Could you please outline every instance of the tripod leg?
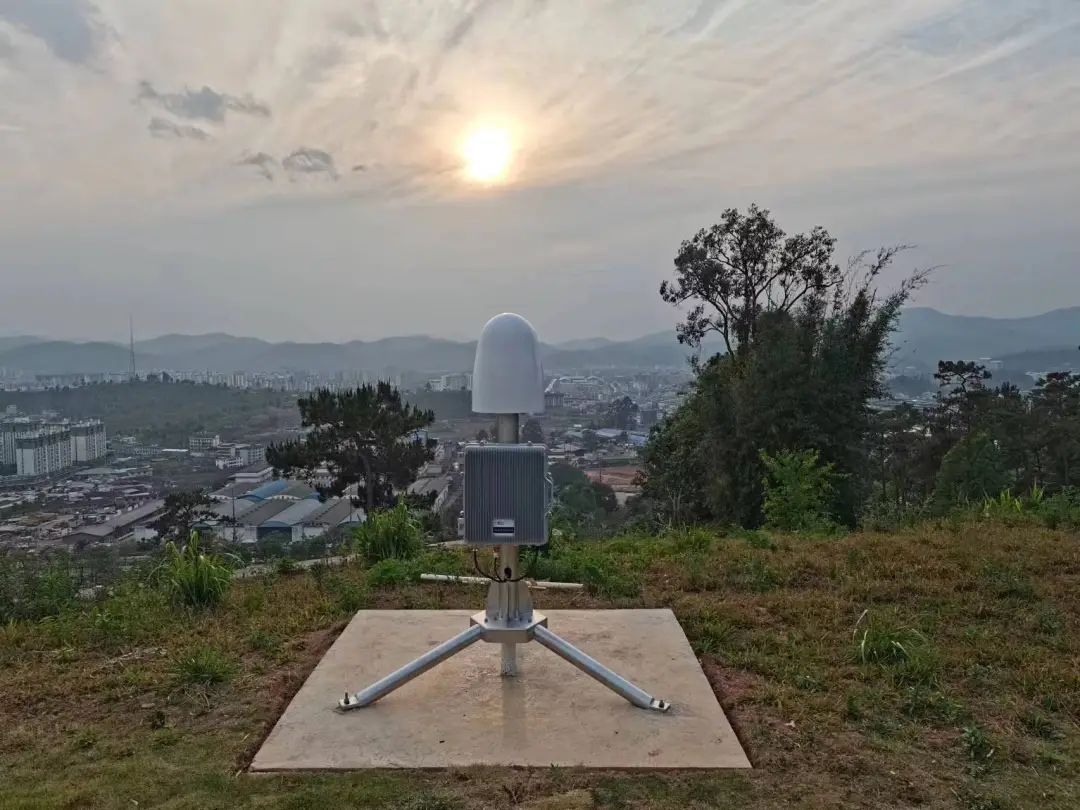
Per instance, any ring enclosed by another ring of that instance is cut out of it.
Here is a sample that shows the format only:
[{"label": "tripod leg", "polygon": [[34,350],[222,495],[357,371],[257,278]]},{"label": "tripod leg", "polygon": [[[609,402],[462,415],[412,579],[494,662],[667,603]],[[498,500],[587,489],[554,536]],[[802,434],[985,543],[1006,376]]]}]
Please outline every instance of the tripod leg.
[{"label": "tripod leg", "polygon": [[340,709],[351,709],[367,706],[481,639],[485,629],[479,625],[472,625],[466,630],[430,650],[426,653],[352,696],[347,693],[344,699],[337,702]]},{"label": "tripod leg", "polygon": [[666,701],[654,698],[643,690],[612,671],[543,626],[536,626],[533,632],[536,641],[623,697],[634,705],[640,708],[666,712],[671,705]]}]

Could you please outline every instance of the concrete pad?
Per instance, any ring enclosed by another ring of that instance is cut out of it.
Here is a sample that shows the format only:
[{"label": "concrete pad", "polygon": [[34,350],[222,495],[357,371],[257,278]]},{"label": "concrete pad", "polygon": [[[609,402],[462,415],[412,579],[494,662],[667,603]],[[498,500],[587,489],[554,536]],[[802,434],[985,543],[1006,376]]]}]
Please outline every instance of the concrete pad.
[{"label": "concrete pad", "polygon": [[468,627],[470,611],[359,611],[298,692],[254,758],[252,771],[467,767],[475,765],[612,768],[746,768],[751,767],[671,610],[546,610],[549,629],[657,697],[674,704],[667,714],[638,709],[534,641],[518,647],[520,675],[504,679],[499,676],[500,645],[480,641],[370,706],[341,713],[335,706],[344,693],[357,691]]}]

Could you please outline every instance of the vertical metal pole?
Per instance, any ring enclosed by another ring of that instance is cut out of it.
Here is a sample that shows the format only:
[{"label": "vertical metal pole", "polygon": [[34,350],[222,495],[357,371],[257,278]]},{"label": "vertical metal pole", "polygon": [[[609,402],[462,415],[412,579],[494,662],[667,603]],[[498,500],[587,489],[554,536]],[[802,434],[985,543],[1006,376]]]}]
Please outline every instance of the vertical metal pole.
[{"label": "vertical metal pole", "polygon": [[[519,554],[517,545],[500,545],[498,549],[500,576],[510,580],[519,578]],[[499,414],[496,418],[496,442],[501,443],[517,443],[519,439],[519,414]],[[501,662],[500,673],[504,676],[516,676],[517,669],[516,644],[503,643],[501,647]],[[503,584],[502,589],[508,600],[514,593],[517,585]],[[514,612],[514,605],[506,605],[512,616]]]}]

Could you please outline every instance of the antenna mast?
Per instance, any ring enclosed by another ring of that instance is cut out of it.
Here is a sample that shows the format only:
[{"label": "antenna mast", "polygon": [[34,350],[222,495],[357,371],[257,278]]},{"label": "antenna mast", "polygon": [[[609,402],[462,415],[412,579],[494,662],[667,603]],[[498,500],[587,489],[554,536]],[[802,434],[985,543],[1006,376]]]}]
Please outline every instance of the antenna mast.
[{"label": "antenna mast", "polygon": [[130,357],[130,378],[133,382],[136,377],[136,369],[134,343],[133,322],[133,317],[129,314],[129,335]]}]

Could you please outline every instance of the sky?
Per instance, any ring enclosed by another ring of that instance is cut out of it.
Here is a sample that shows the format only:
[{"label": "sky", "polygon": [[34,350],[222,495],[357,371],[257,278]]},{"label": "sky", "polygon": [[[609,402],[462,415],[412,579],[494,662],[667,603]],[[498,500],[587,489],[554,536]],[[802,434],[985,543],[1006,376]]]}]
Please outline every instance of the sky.
[{"label": "sky", "polygon": [[[345,341],[415,333],[471,339],[497,311],[520,311],[547,341],[596,336],[627,338],[671,328],[680,315],[658,298],[679,243],[732,207],[758,202],[790,233],[823,224],[839,241],[840,257],[883,244],[914,244],[884,282],[891,286],[916,267],[939,267],[915,303],[961,314],[1028,315],[1080,302],[1080,3],[1073,0],[763,0],[376,2],[357,0],[0,0],[0,334],[125,340],[131,314],[138,336],[219,331],[273,339]],[[462,142],[480,126],[508,132],[514,153],[504,182],[478,185],[462,171]]]}]

